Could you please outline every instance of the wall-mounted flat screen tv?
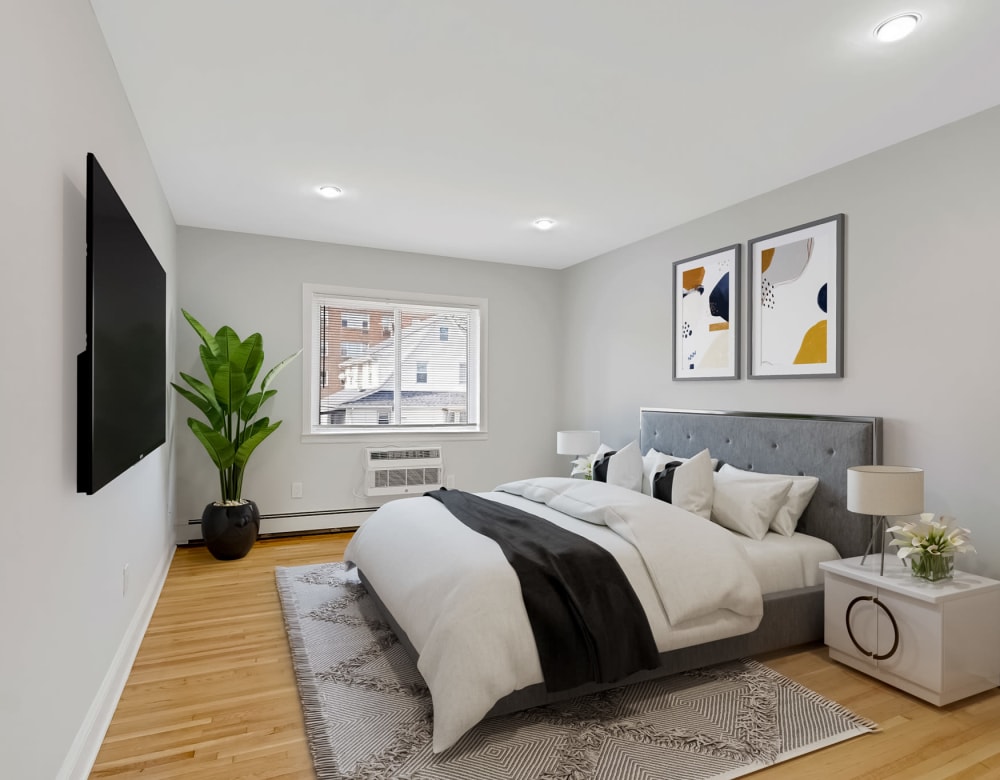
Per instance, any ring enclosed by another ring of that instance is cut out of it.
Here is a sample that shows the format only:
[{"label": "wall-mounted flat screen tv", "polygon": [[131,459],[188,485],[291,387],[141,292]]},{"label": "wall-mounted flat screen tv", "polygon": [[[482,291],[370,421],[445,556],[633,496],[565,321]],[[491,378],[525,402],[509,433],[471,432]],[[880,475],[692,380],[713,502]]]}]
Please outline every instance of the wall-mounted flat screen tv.
[{"label": "wall-mounted flat screen tv", "polygon": [[86,238],[86,350],[78,356],[78,491],[92,495],[165,442],[166,418],[166,273],[93,153],[87,155]]}]

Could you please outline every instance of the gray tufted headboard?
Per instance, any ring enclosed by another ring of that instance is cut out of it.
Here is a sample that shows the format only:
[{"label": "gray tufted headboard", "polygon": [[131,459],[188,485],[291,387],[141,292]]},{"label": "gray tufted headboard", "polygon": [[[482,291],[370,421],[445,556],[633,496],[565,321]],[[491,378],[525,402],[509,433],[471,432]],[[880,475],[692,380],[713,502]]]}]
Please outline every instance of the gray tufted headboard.
[{"label": "gray tufted headboard", "polygon": [[872,529],[864,519],[846,509],[846,473],[849,466],[877,464],[881,461],[881,418],[790,415],[748,412],[723,412],[643,408],[640,412],[640,450],[644,454],[651,448],[682,457],[690,457],[707,447],[713,457],[740,469],[771,473],[815,476],[819,478],[818,488],[798,525],[798,530],[830,541],[844,558],[864,554]]}]

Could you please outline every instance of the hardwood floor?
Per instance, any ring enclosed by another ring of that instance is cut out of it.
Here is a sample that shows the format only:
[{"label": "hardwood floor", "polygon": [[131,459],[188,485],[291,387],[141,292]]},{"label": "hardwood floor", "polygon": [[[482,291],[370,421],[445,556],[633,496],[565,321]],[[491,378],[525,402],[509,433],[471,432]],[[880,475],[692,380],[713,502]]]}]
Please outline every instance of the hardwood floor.
[{"label": "hardwood floor", "polygon": [[[341,560],[349,533],[260,541],[244,560],[216,562],[203,547],[178,549],[140,651],[90,777],[195,778],[199,780],[235,780],[239,778],[314,778],[274,577],[274,567]],[[771,780],[826,778],[1000,778],[1000,689],[940,709],[828,660],[824,648],[816,646],[772,654],[761,659],[775,670],[877,722],[882,730],[789,761],[753,775]]]}]

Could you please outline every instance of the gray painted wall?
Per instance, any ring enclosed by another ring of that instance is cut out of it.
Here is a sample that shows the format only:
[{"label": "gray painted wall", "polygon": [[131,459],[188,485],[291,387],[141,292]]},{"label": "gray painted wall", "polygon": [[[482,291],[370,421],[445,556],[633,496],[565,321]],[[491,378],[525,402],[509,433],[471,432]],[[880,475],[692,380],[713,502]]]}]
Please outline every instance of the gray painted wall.
[{"label": "gray painted wall", "polygon": [[[1000,422],[997,400],[1000,372],[996,345],[999,271],[996,227],[1000,208],[1000,108],[993,109],[570,268],[564,274],[567,314],[566,331],[577,334],[577,346],[566,350],[560,370],[565,387],[562,424],[600,429],[609,445],[623,445],[637,435],[639,406],[870,415],[885,418],[885,463],[925,468],[925,509],[956,516],[972,532],[979,554],[958,559],[958,567],[1000,578],[1000,462],[995,451]],[[676,382],[671,380],[672,342],[671,265],[674,261],[742,241],[746,258],[746,240],[837,213],[846,213],[846,358],[844,379],[813,379]]]},{"label": "gray painted wall", "polygon": [[[214,494],[215,479],[183,422],[168,430],[168,443],[92,498],[75,494],[76,354],[84,348],[84,265],[85,153],[96,152],[167,270],[171,361],[180,306],[189,307],[207,321],[263,331],[269,355],[278,357],[299,347],[303,281],[487,297],[490,302],[489,439],[449,443],[447,465],[461,487],[477,490],[532,473],[565,473],[567,459],[554,456],[553,432],[564,427],[599,427],[610,444],[624,444],[635,435],[639,405],[882,415],[886,420],[886,460],[927,469],[927,509],[955,514],[972,529],[980,553],[961,564],[1000,578],[999,463],[991,448],[998,424],[995,400],[1000,371],[991,349],[1000,269],[993,229],[1000,206],[996,138],[1000,136],[1000,107],[561,272],[190,229],[178,235],[92,12],[86,0],[39,0],[8,5],[0,32],[0,77],[6,102],[0,144],[5,179],[0,194],[5,249],[0,320],[3,365],[17,370],[0,383],[0,405],[7,412],[0,454],[0,476],[6,507],[0,575],[0,669],[0,750],[4,776],[30,779],[75,776],[84,766],[118,679],[172,549],[171,518],[193,518]],[[845,379],[676,383],[671,381],[670,262],[837,212],[847,213],[847,358]],[[283,374],[274,414],[287,424],[257,455],[248,479],[266,512],[295,512],[353,506],[362,444],[300,442],[301,371]],[[178,367],[194,368],[194,338],[184,323],[176,335]],[[289,499],[292,480],[304,482],[304,499]],[[130,592],[122,596],[122,567],[129,564]]]},{"label": "gray painted wall", "polygon": [[[168,518],[169,442],[92,497],[76,494],[76,356],[85,346],[85,238],[86,152],[94,151],[167,271],[169,308],[173,311],[175,235],[174,223],[89,3],[84,0],[37,0],[5,4],[0,29],[0,84],[4,102],[0,133],[0,209],[3,243],[0,321],[3,379],[0,383],[0,406],[4,411],[4,429],[0,439],[0,476],[4,505],[0,590],[0,776],[29,780],[79,776],[89,768],[88,749],[102,740],[106,703],[113,708],[118,678],[129,670],[129,643],[141,637],[144,611],[155,601],[160,580],[173,550],[173,532]],[[129,564],[129,589],[123,597],[123,566]],[[173,333],[168,342],[168,361],[172,373]]]},{"label": "gray painted wall", "polygon": [[[457,488],[485,491],[504,481],[553,471],[559,466],[554,447],[560,386],[557,370],[564,329],[561,277],[558,271],[184,227],[178,235],[178,310],[187,309],[213,332],[228,323],[244,338],[255,330],[263,333],[266,367],[302,347],[302,285],[311,283],[488,298],[488,435],[479,439],[452,440],[426,435],[421,440],[444,443],[445,470],[455,476]],[[255,452],[245,479],[245,493],[256,500],[264,514],[309,512],[377,506],[380,501],[359,496],[365,445],[398,443],[393,439],[302,441],[302,391],[305,360],[301,359],[279,375],[269,417],[282,420],[282,427]],[[200,516],[205,505],[216,498],[219,481],[210,460],[183,422],[194,409],[184,400],[177,407],[177,517],[180,524]],[[201,376],[196,336],[183,320],[178,333],[178,369]],[[303,482],[303,498],[291,499],[291,482]],[[356,525],[364,516],[347,516],[342,525]]]}]

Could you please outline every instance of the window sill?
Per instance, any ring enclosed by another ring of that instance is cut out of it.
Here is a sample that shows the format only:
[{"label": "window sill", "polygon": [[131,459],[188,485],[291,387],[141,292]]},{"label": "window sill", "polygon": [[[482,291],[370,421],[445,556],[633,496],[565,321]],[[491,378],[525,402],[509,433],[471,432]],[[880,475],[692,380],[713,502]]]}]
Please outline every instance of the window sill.
[{"label": "window sill", "polygon": [[353,428],[349,430],[331,430],[315,429],[302,433],[301,438],[302,443],[327,443],[349,441],[355,443],[372,443],[376,445],[418,443],[439,441],[482,440],[488,439],[488,433],[484,427],[465,426],[446,429],[433,427],[427,428],[400,428],[383,426],[376,428]]}]

